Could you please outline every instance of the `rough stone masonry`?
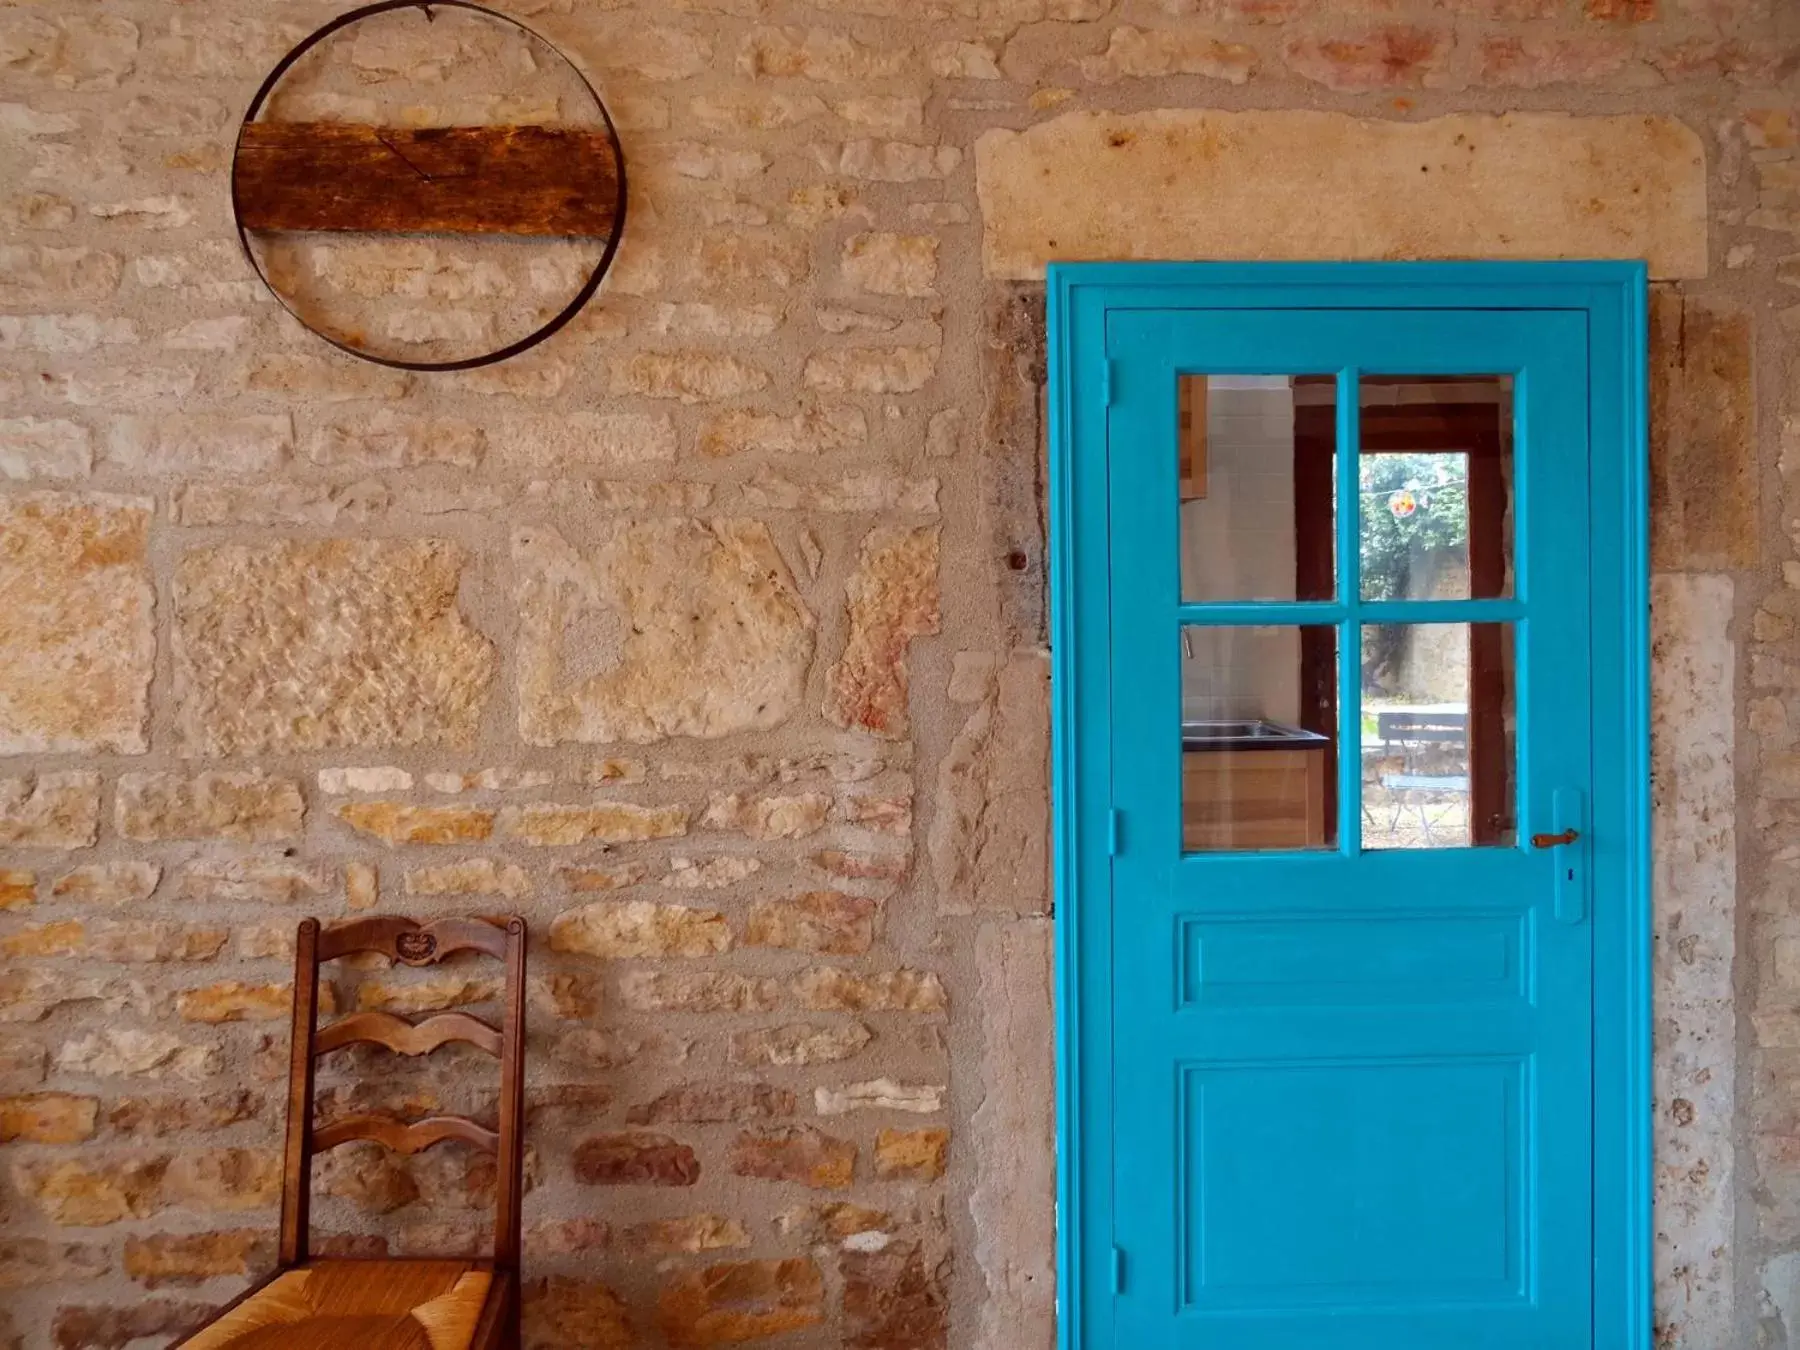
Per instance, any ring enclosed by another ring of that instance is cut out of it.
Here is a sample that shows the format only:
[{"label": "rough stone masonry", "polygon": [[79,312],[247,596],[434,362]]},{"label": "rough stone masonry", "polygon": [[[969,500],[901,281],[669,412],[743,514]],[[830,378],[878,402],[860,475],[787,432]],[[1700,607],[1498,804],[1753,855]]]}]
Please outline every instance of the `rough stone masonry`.
[{"label": "rough stone masonry", "polygon": [[[0,6],[0,1348],[161,1344],[272,1260],[291,934],[302,914],[521,912],[532,922],[527,1342],[532,1346],[1046,1350],[1054,1327],[1040,270],[1047,257],[1646,256],[1653,263],[1658,1345],[1691,1350],[1800,1346],[1800,5],[1768,0],[506,0],[593,76],[621,124],[634,194],[618,266],[576,325],[522,359],[464,375],[414,376],[340,358],[270,303],[235,250],[225,183],[236,116],[273,60],[338,5],[31,0]],[[569,278],[568,257],[430,238],[296,243],[283,273],[314,303],[425,354],[541,311]],[[433,123],[540,120],[561,110],[531,57],[400,20],[352,40],[293,90],[289,115]],[[320,1169],[318,1230],[330,1250],[456,1250],[479,1240],[492,1177],[454,1144],[408,1160],[346,1149]],[[491,1105],[483,1064],[463,1057],[398,1075],[358,1058],[324,1082],[323,1110]],[[413,1011],[492,1004],[496,974],[473,963],[414,977],[363,967],[333,978],[332,1006]],[[1047,195],[1046,173],[1105,187]]]}]

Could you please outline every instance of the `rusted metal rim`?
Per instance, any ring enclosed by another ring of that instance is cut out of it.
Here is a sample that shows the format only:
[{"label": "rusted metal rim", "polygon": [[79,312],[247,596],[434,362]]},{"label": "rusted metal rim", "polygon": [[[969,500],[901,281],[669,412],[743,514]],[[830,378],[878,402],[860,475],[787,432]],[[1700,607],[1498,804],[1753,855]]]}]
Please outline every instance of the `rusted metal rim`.
[{"label": "rusted metal rim", "polygon": [[[516,18],[470,0],[379,0],[339,15],[304,38],[280,59],[257,89],[241,121],[234,146],[231,179],[233,222],[243,254],[259,280],[286,312],[316,337],[353,357],[391,368],[416,371],[460,371],[494,364],[530,350],[566,326],[594,295],[615,257],[624,232],[627,202],[627,171],[617,127],[600,94],[574,61],[536,30]],[[438,8],[470,11],[516,30],[555,55],[572,73],[599,112],[612,147],[617,171],[613,224],[602,253],[576,294],[559,313],[535,330],[505,346],[479,355],[450,361],[416,361],[385,356],[362,349],[319,329],[273,284],[251,245],[252,232],[244,226],[238,187],[238,168],[246,127],[256,120],[274,89],[296,62],[329,37],[363,20],[386,12],[419,9],[430,22]]]}]

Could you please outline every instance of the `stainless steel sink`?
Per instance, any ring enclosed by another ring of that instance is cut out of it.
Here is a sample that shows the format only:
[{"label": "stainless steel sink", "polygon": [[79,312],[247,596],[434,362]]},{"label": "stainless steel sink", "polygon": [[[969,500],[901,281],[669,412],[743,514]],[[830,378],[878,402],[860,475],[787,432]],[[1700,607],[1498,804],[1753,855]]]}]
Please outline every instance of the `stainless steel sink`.
[{"label": "stainless steel sink", "polygon": [[1202,720],[1187,721],[1182,724],[1183,749],[1191,750],[1217,749],[1294,748],[1328,744],[1328,738],[1321,734],[1269,719],[1252,718],[1246,719]]}]

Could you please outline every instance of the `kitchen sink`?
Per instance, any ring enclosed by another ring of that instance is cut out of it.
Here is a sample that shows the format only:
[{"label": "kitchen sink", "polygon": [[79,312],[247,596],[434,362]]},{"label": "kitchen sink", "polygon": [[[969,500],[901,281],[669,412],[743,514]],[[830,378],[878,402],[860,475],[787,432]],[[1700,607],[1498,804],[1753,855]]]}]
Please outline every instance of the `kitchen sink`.
[{"label": "kitchen sink", "polygon": [[1329,737],[1268,718],[1233,719],[1185,721],[1182,725],[1182,741],[1184,750],[1280,748],[1299,748],[1329,744]]}]

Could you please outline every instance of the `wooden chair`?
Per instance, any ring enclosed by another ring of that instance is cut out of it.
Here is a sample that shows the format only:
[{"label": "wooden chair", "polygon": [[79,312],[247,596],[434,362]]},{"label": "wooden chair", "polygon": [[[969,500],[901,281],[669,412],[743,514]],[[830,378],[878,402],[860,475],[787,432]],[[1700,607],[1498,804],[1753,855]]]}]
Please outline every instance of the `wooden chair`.
[{"label": "wooden chair", "polygon": [[[285,1159],[277,1270],[178,1346],[182,1350],[513,1350],[519,1345],[519,1269],[521,1236],[524,1000],[526,926],[523,920],[448,919],[422,925],[406,917],[359,918],[323,928],[310,917],[298,929]],[[408,1155],[454,1138],[496,1155],[497,1197],[492,1260],[311,1259],[308,1248],[311,1163],[314,1155],[353,1140],[371,1140]],[[384,1114],[357,1115],[314,1126],[314,1064],[321,1057],[355,1044],[372,1044],[405,1055],[428,1054],[448,1042],[467,1042],[500,1059],[500,1086],[497,1131],[460,1116],[437,1116],[409,1123]],[[361,952],[380,952],[403,966],[426,967],[453,953],[474,950],[505,961],[504,1028],[460,1011],[439,1013],[414,1023],[388,1012],[356,1012],[322,1028],[316,1026],[320,963]]]}]

